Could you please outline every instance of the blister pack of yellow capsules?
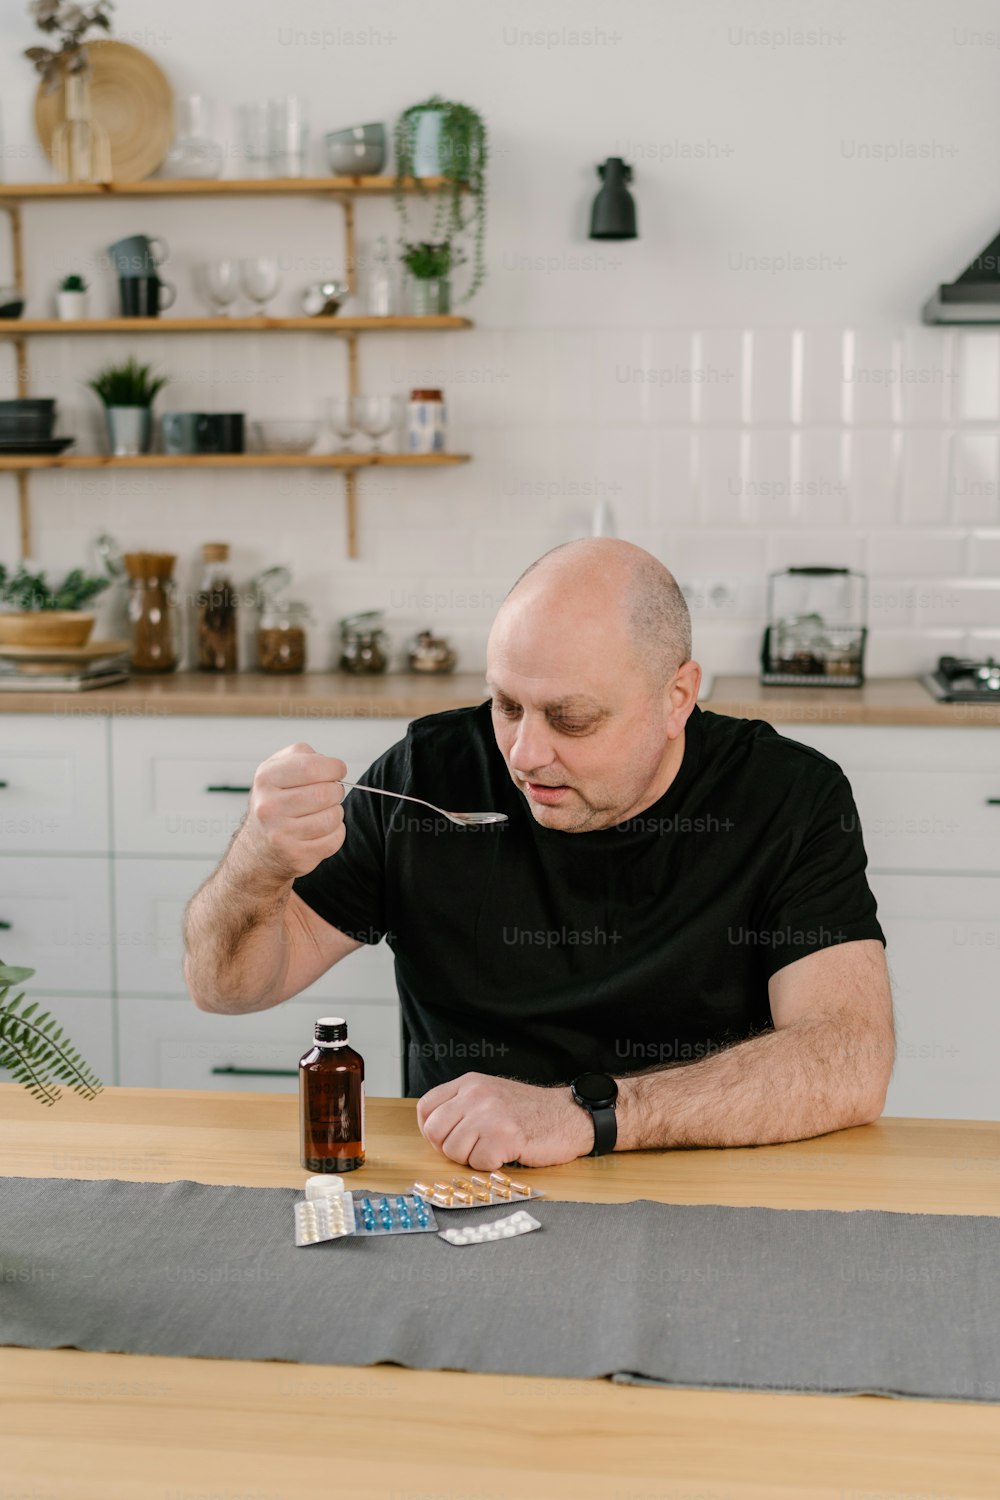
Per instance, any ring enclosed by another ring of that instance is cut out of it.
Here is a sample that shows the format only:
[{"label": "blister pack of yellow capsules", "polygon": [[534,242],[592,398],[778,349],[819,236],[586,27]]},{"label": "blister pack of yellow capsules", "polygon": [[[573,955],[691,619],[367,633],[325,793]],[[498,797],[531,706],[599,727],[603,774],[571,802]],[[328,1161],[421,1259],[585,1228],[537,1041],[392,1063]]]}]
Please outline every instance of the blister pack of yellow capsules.
[{"label": "blister pack of yellow capsules", "polygon": [[481,1174],[436,1181],[414,1183],[412,1191],[419,1194],[436,1207],[452,1209],[467,1208],[514,1202],[519,1202],[546,1196],[542,1191],[516,1180],[501,1172],[494,1172],[487,1175]]}]

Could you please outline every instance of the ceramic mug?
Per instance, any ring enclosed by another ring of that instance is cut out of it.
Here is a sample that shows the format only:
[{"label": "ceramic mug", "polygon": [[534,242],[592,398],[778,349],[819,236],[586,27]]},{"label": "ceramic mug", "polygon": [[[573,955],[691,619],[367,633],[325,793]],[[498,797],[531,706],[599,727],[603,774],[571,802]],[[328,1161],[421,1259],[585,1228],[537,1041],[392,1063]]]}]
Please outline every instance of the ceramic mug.
[{"label": "ceramic mug", "polygon": [[137,277],[155,275],[169,254],[169,247],[163,238],[134,235],[113,243],[109,248],[110,257],[119,277]]},{"label": "ceramic mug", "polygon": [[[157,275],[119,277],[121,313],[123,317],[155,317],[172,306],[176,299],[176,289],[170,282],[161,281]],[[168,302],[163,300],[164,291],[170,294]]]}]

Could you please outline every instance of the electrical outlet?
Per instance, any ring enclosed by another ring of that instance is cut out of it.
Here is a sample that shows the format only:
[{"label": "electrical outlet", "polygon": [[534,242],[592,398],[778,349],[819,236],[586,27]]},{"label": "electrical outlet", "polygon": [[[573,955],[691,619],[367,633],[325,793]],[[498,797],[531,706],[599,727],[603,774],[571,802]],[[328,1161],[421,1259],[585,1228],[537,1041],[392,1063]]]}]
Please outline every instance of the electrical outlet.
[{"label": "electrical outlet", "polygon": [[680,585],[692,614],[716,617],[737,615],[740,609],[741,589],[735,580],[715,579],[693,579]]}]

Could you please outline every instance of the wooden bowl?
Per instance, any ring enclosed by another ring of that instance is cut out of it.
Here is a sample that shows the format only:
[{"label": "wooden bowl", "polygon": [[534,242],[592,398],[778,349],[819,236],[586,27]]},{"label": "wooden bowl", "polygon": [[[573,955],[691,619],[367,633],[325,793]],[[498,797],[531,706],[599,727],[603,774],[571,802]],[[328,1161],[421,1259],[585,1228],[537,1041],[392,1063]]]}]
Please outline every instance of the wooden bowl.
[{"label": "wooden bowl", "polygon": [[54,647],[81,646],[86,644],[95,623],[95,615],[78,611],[57,611],[39,610],[22,612],[0,612],[0,643],[10,645]]}]

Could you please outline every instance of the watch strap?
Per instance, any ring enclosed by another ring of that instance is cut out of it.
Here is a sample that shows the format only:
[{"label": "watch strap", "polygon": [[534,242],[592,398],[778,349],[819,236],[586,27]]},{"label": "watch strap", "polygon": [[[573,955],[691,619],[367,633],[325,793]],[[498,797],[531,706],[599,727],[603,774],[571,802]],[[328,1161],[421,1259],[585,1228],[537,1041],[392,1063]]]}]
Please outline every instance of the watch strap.
[{"label": "watch strap", "polygon": [[617,1139],[617,1120],[614,1106],[600,1108],[593,1108],[589,1110],[594,1124],[595,1138],[594,1149],[588,1154],[595,1156],[610,1154],[614,1150]]}]

